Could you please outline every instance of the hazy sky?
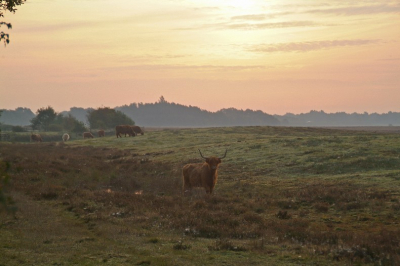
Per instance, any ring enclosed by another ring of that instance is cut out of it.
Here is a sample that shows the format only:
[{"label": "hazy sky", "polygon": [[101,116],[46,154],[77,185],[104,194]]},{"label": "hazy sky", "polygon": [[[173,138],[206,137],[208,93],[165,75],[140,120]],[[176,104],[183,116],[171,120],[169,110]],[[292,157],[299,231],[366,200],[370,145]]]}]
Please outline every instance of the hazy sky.
[{"label": "hazy sky", "polygon": [[13,29],[8,30],[3,26],[0,30],[10,32],[10,45],[0,47],[0,109],[30,108],[35,112],[39,107],[51,106],[57,111],[67,110],[71,107],[113,107],[136,102],[156,102],[162,94],[167,101],[195,106],[212,111],[229,108],[262,110],[270,114],[299,113],[317,109],[327,112],[377,112],[400,111],[400,0],[274,0],[268,1],[246,0],[148,0],[144,1],[126,0],[29,0],[14,14],[6,13],[3,21],[12,22]]}]

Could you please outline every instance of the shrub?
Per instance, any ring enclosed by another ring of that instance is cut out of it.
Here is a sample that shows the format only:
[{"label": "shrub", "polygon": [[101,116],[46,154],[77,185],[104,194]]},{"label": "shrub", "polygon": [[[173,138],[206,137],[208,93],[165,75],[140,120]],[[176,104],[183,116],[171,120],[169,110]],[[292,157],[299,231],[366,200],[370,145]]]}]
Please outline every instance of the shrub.
[{"label": "shrub", "polygon": [[12,132],[26,132],[25,128],[24,128],[21,126],[12,126]]}]

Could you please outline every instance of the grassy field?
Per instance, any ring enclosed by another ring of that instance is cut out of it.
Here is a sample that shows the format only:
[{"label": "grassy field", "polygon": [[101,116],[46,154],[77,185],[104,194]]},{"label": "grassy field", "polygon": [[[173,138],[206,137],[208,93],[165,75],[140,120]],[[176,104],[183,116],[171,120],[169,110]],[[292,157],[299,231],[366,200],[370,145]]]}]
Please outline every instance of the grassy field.
[{"label": "grassy field", "polygon": [[[85,140],[79,139],[65,143],[59,142],[29,143],[0,143],[0,159],[11,164],[8,174],[12,182],[6,188],[6,193],[11,196],[17,209],[16,214],[0,212],[0,265],[400,265],[400,135],[395,133],[309,128],[262,127],[232,127],[228,128],[172,129],[146,132],[144,136],[120,138],[113,136]],[[222,156],[227,148],[228,152],[219,169],[219,179],[213,196],[207,196],[200,188],[191,195],[183,197],[181,170],[186,163],[202,162],[198,152],[199,147],[205,156]]]}]

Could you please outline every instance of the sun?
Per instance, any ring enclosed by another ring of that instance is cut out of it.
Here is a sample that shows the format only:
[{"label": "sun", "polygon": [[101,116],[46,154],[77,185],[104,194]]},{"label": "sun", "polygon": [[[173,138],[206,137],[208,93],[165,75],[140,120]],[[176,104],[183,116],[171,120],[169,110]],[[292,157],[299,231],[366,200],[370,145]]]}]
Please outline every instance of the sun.
[{"label": "sun", "polygon": [[[217,6],[221,8],[230,8],[247,10],[256,8],[257,6],[262,7],[260,6],[270,5],[270,2],[276,0],[267,0],[269,1],[261,0],[232,0],[228,1],[224,0],[202,0],[201,3],[206,6]],[[190,0],[193,1],[195,0]]]}]

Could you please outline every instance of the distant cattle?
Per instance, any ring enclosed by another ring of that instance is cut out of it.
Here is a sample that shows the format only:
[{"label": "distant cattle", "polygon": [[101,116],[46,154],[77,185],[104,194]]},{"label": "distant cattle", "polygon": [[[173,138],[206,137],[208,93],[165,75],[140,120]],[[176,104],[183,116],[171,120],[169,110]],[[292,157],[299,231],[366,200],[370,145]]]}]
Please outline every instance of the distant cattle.
[{"label": "distant cattle", "polygon": [[131,126],[127,125],[119,125],[115,127],[117,139],[119,137],[122,137],[121,134],[124,134],[126,138],[126,135],[132,136],[136,136],[136,134],[134,130],[133,130]]},{"label": "distant cattle", "polygon": [[64,133],[62,137],[62,140],[65,142],[69,140],[70,138],[69,134],[65,133]]},{"label": "distant cattle", "polygon": [[105,137],[105,131],[103,130],[99,130],[98,133],[98,137]]},{"label": "distant cattle", "polygon": [[86,138],[94,138],[93,134],[90,132],[84,132],[83,135],[84,140]]},{"label": "distant cattle", "polygon": [[32,141],[37,142],[41,142],[43,141],[40,135],[38,134],[34,134],[32,133],[30,137],[31,143]]},{"label": "distant cattle", "polygon": [[137,136],[139,134],[144,135],[144,133],[142,129],[138,126],[131,126],[131,127],[136,134]]},{"label": "distant cattle", "polygon": [[226,157],[227,149],[224,156],[219,158],[217,157],[204,157],[199,149],[200,156],[205,159],[205,163],[195,164],[188,164],[184,166],[182,171],[183,175],[183,193],[191,191],[193,187],[203,187],[207,194],[212,194],[214,188],[217,181],[218,175],[217,171],[222,159]]}]

